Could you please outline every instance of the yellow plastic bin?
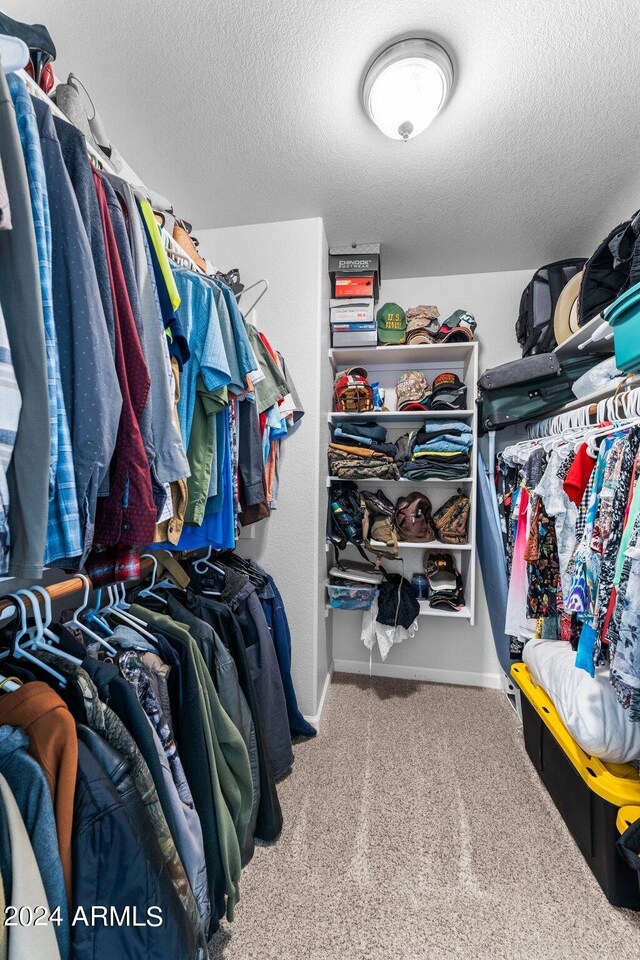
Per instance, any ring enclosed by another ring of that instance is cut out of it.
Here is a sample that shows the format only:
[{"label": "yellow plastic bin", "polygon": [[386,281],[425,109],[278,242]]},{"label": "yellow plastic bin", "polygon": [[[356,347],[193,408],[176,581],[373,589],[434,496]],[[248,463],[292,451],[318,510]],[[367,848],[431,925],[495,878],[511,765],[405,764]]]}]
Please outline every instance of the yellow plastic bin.
[{"label": "yellow plastic bin", "polygon": [[535,684],[527,667],[523,662],[512,665],[511,674],[522,693],[522,710],[525,746],[528,754],[561,814],[578,846],[610,902],[616,906],[640,911],[640,889],[637,875],[615,849],[619,831],[617,825],[620,808],[640,805],[640,777],[637,769],[629,764],[606,763],[585,753],[573,739],[562,722],[552,702],[544,690]]}]

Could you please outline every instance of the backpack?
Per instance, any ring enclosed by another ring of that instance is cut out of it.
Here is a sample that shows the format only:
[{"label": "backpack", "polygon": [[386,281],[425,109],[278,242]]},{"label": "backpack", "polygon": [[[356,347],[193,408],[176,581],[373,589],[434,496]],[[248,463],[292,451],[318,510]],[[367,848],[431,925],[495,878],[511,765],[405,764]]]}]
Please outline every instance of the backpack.
[{"label": "backpack", "polygon": [[389,554],[380,551],[379,547],[372,546],[371,541],[377,541],[393,548],[393,558],[398,556],[397,544],[398,540],[395,528],[395,507],[391,500],[379,489],[376,494],[365,490],[359,490],[363,536],[367,549],[379,555],[389,556]]},{"label": "backpack", "polygon": [[470,513],[470,497],[459,488],[457,493],[448,500],[433,514],[433,523],[437,531],[439,540],[443,543],[460,545],[468,543],[468,524]]},{"label": "backpack", "polygon": [[638,213],[631,220],[623,223],[614,228],[598,247],[585,265],[578,303],[578,325],[582,327],[616,299],[627,287],[640,281],[640,243],[638,239]]},{"label": "backpack", "polygon": [[329,492],[327,515],[327,541],[333,544],[336,551],[344,550],[349,543],[354,544],[365,560],[370,561],[364,550],[362,515],[358,494],[357,484],[352,481],[339,481],[332,483]]},{"label": "backpack", "polygon": [[418,492],[413,492],[406,497],[402,497],[397,501],[395,509],[395,526],[397,530],[399,540],[405,542],[430,542],[435,540],[435,533],[431,517],[432,506],[428,497]]},{"label": "backpack", "polygon": [[538,269],[522,294],[516,328],[517,339],[522,348],[522,357],[554,350],[556,344],[553,321],[556,303],[563,288],[570,279],[583,268],[586,262],[582,257],[554,262]]},{"label": "backpack", "polygon": [[374,409],[373,390],[367,378],[367,371],[362,367],[352,367],[337,373],[334,382],[334,407],[337,412],[369,412]]}]

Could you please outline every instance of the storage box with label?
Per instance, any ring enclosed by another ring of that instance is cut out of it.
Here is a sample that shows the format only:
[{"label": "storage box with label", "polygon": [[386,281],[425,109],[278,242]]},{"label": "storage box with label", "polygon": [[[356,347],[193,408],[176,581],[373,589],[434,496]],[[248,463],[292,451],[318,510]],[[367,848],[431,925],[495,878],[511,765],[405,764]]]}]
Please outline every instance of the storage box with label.
[{"label": "storage box with label", "polygon": [[334,298],[338,299],[347,298],[361,298],[365,297],[374,299],[374,277],[370,274],[365,274],[361,275],[357,274],[336,274],[334,281]]},{"label": "storage box with label", "polygon": [[330,319],[332,324],[337,323],[370,322],[374,322],[374,302],[372,298],[361,298],[352,300],[332,299],[330,302]]},{"label": "storage box with label", "polygon": [[332,328],[332,343],[333,347],[370,346],[376,347],[377,343],[377,332],[374,325],[374,329],[360,330],[349,329],[343,330]]},{"label": "storage box with label", "polygon": [[380,243],[358,244],[329,247],[329,272],[332,282],[335,297],[350,296],[358,296],[358,293],[348,294],[338,293],[337,279],[358,276],[368,276],[373,278],[372,292],[363,294],[377,299],[381,280]]}]

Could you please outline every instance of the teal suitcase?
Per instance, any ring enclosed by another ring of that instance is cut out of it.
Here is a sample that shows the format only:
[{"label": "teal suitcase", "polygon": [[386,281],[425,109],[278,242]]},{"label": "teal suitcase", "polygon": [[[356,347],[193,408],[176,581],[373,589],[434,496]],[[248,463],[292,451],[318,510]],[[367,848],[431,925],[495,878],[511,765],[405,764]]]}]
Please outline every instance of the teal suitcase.
[{"label": "teal suitcase", "polygon": [[572,391],[572,384],[603,358],[594,355],[568,360],[561,363],[555,353],[546,353],[528,357],[495,367],[485,372],[479,380],[479,421],[484,431],[498,430],[510,425],[543,417],[576,398]]}]

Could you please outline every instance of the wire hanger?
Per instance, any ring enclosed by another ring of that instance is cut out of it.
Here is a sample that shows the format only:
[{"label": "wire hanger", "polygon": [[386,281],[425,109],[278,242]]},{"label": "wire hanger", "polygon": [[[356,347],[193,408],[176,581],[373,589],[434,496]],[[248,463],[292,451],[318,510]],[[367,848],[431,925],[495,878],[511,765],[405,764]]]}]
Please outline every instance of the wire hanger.
[{"label": "wire hanger", "polygon": [[241,298],[249,291],[262,284],[264,284],[264,289],[259,294],[255,300],[249,308],[243,311],[244,316],[247,317],[257,305],[269,289],[269,284],[267,280],[263,278],[244,288],[240,294],[238,300],[240,303]]}]

